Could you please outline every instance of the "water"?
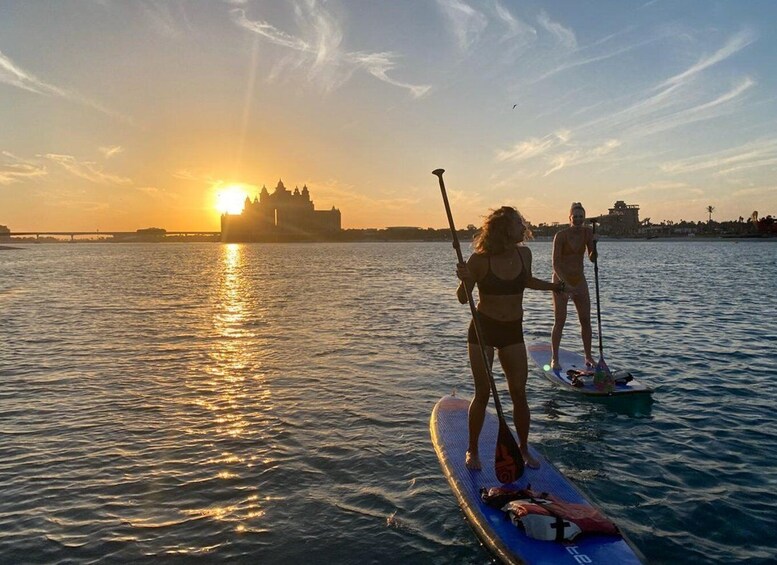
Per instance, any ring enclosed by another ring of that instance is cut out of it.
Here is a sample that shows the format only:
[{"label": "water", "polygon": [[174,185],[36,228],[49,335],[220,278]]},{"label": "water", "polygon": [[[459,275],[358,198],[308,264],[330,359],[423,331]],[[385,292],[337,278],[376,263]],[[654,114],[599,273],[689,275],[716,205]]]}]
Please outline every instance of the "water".
[{"label": "water", "polygon": [[[468,310],[455,301],[454,252],[448,243],[292,245],[142,244],[29,245],[0,254],[0,563],[76,563],[167,562],[294,563],[310,560],[338,563],[486,563],[489,559],[459,512],[430,444],[427,421],[435,401],[455,388],[460,396],[472,395],[464,345]],[[775,562],[777,534],[777,405],[776,244],[769,242],[603,242],[601,246],[600,273],[606,358],[610,366],[630,368],[656,389],[654,405],[588,401],[555,389],[531,366],[528,390],[533,416],[532,438],[543,452],[625,530],[651,563]],[[552,320],[548,293],[526,291],[525,338],[548,340]],[[550,243],[532,242],[536,275],[548,278]],[[572,316],[563,345],[580,349]]]}]

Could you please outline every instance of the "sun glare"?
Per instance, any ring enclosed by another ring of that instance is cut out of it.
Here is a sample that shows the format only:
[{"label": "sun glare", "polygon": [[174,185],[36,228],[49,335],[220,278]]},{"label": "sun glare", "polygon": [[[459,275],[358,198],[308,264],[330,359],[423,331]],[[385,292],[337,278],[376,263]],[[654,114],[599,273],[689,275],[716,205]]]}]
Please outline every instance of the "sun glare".
[{"label": "sun glare", "polygon": [[245,199],[248,195],[246,189],[241,185],[229,185],[218,190],[216,197],[216,207],[220,213],[235,214],[241,213],[243,209]]}]

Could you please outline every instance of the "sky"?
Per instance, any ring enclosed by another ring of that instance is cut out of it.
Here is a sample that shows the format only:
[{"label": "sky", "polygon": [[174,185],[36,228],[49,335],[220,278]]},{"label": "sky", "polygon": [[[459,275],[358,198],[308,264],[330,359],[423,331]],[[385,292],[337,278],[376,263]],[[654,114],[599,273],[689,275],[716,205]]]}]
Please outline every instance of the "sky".
[{"label": "sky", "polygon": [[119,230],[160,227],[170,230],[217,230],[229,196],[256,196],[263,185],[272,191],[280,179],[291,189],[307,185],[317,209],[340,208],[343,228],[444,227],[448,224],[433,169],[442,168],[457,226],[479,225],[490,208],[513,204],[534,224],[567,221],[570,203],[581,200],[590,216],[605,213],[617,199],[640,206],[640,218],[653,222],[708,219],[707,206],[714,206],[713,219],[721,221],[777,212],[777,1],[645,0],[390,0],[3,0],[0,4],[0,223],[14,231]]}]

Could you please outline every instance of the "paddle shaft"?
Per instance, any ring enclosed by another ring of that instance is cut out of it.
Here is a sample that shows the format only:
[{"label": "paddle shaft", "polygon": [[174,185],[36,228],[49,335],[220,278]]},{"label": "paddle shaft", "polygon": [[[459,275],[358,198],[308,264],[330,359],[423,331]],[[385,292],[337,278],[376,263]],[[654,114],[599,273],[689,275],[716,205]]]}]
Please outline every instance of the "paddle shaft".
[{"label": "paddle shaft", "polygon": [[[599,282],[598,269],[598,252],[596,239],[593,243],[595,253],[594,258],[595,289],[596,293],[597,322],[598,324],[598,335],[600,358],[603,359],[603,344],[602,339],[601,316]],[[596,234],[596,219],[592,220],[593,234]]]},{"label": "paddle shaft", "polygon": [[[482,333],[479,316],[474,301],[472,294],[466,284],[462,283],[464,286],[472,316],[474,326],[484,366],[486,370],[495,404],[496,411],[500,422],[504,422],[504,417],[496,386],[491,369],[490,362],[486,353]],[[456,252],[459,263],[464,263],[459,241],[456,231],[444,183],[442,176],[444,172],[443,168],[432,171],[438,178],[444,204],[453,240],[453,246]]]}]

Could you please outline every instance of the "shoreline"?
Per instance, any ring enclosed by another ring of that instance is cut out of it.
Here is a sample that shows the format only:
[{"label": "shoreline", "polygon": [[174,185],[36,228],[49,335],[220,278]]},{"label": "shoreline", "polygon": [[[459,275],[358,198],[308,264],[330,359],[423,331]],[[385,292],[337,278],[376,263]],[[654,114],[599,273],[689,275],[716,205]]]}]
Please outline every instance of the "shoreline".
[{"label": "shoreline", "polygon": [[[299,244],[344,243],[438,243],[451,244],[451,239],[389,239],[385,238],[343,239],[332,239],[313,241],[275,241],[235,242],[209,241],[193,238],[191,240],[176,238],[169,241],[162,240],[150,241],[118,241],[96,240],[54,240],[50,239],[38,241],[10,241],[11,245],[0,244],[0,251],[24,249],[28,246],[46,244],[139,244],[170,244],[193,243],[229,244],[284,244],[295,243]],[[630,242],[634,243],[691,242],[695,243],[712,242],[777,242],[777,236],[732,236],[696,237],[671,236],[663,237],[600,237],[599,242]],[[553,242],[553,236],[538,236],[527,242]],[[468,242],[472,240],[462,239],[461,242]]]}]

